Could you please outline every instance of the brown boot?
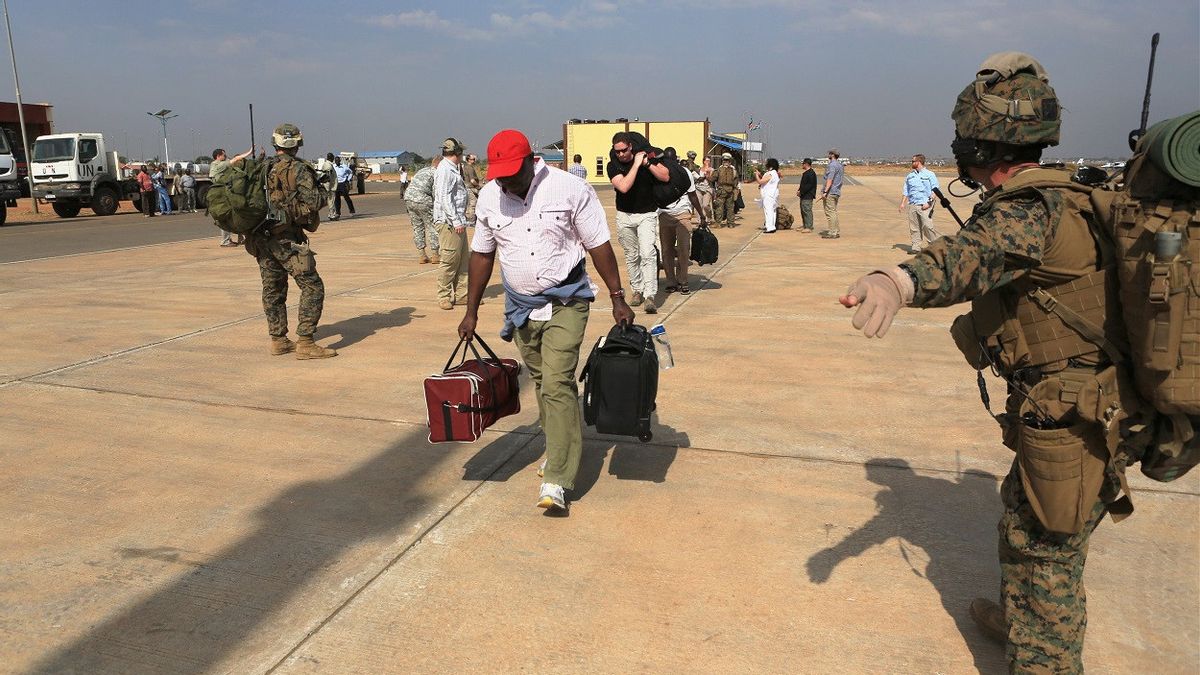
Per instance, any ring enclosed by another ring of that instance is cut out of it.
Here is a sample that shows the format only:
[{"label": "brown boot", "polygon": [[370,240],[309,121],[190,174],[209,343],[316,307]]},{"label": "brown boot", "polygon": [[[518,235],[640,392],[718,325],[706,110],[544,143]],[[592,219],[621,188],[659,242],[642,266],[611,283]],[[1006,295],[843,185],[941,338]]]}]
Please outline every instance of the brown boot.
[{"label": "brown boot", "polygon": [[296,358],[300,360],[329,358],[337,355],[336,351],[332,349],[322,347],[314,342],[312,337],[299,336],[295,346]]},{"label": "brown boot", "polygon": [[295,351],[296,344],[290,340],[286,335],[281,337],[272,337],[270,351],[272,355],[282,355]]},{"label": "brown boot", "polygon": [[975,598],[970,605],[970,615],[982,632],[988,637],[1003,644],[1008,641],[1008,628],[1002,608],[994,602],[983,598]]},{"label": "brown boot", "polygon": [[424,255],[423,254],[419,260],[419,264],[428,264],[432,261],[426,256]]},{"label": "brown boot", "polygon": [[434,264],[438,264],[440,263],[440,259],[439,255],[435,252],[430,258],[430,262]]}]

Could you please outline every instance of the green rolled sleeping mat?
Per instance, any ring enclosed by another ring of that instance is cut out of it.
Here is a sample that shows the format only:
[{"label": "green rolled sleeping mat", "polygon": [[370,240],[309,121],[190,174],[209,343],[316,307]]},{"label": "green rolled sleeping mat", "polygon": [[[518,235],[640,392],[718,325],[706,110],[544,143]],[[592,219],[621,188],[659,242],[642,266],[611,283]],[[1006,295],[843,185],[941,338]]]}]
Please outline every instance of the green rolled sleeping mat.
[{"label": "green rolled sleeping mat", "polygon": [[1173,178],[1191,187],[1200,187],[1200,110],[1160,122],[1149,128],[1141,142],[1153,163]]}]

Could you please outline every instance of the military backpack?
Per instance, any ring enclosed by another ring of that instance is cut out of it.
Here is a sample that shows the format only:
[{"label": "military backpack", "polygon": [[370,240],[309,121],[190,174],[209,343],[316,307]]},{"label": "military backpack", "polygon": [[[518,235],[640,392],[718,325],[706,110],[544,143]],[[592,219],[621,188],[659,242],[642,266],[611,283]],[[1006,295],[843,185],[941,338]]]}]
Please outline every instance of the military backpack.
[{"label": "military backpack", "polygon": [[315,169],[308,163],[295,157],[281,156],[271,162],[266,178],[266,194],[272,208],[287,219],[288,223],[302,227],[311,231],[320,223],[321,211],[328,203],[328,194],[322,190]]},{"label": "military backpack", "polygon": [[266,163],[249,158],[233,165],[223,174],[220,181],[211,185],[206,195],[207,211],[219,228],[225,231],[237,234],[247,234],[258,228],[266,219],[268,211],[266,195],[263,189]]},{"label": "military backpack", "polygon": [[[1157,481],[1170,482],[1200,463],[1200,168],[1200,149],[1192,148],[1191,164],[1154,151],[1155,129],[1151,129],[1127,164],[1123,181],[1094,187],[1064,179],[1062,173],[1039,169],[1020,173],[982,206],[1024,192],[1046,199],[1043,190],[1056,189],[1073,201],[1077,209],[1064,211],[1064,217],[1083,217],[1101,253],[1101,270],[1056,286],[1029,288],[1011,314],[979,312],[973,303],[973,328],[964,328],[961,316],[952,333],[974,367],[983,368],[993,364],[1008,372],[1102,352],[1133,380],[1122,384],[1123,376],[1092,384],[1099,390],[1067,391],[1082,416],[1100,422],[1114,433],[1109,437],[1116,443],[1116,423],[1131,418],[1119,442],[1130,463],[1140,460],[1142,473]],[[979,348],[961,337],[990,332],[995,348],[992,356],[975,357]],[[1189,116],[1200,126],[1199,111]],[[1058,231],[1071,231],[1060,223]]]}]

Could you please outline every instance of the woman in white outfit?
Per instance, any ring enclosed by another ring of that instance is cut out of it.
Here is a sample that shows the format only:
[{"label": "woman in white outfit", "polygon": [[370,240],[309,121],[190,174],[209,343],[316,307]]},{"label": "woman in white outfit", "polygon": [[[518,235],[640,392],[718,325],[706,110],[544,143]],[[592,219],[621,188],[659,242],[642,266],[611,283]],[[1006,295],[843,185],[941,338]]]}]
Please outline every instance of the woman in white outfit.
[{"label": "woman in white outfit", "polygon": [[765,233],[776,233],[776,216],[779,197],[779,164],[776,158],[769,158],[766,163],[767,173],[755,172],[755,179],[759,186],[765,218]]}]

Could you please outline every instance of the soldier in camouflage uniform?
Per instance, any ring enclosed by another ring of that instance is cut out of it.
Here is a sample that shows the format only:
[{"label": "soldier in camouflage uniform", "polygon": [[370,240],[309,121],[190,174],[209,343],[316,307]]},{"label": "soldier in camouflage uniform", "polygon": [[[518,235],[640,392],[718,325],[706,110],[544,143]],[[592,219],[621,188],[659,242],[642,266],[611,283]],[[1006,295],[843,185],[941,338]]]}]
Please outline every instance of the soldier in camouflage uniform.
[{"label": "soldier in camouflage uniform", "polygon": [[[432,261],[435,265],[441,261],[438,254],[439,246],[438,232],[433,222],[433,191],[436,166],[441,160],[440,156],[435,156],[431,165],[421,168],[412,178],[403,196],[413,231],[413,241],[420,255],[420,264],[427,264]],[[433,256],[426,256],[426,241]]]},{"label": "soldier in camouflage uniform", "polygon": [[[1042,66],[1027,54],[1007,53],[991,56],[959,97],[952,115],[957,131],[952,147],[964,182],[985,187],[982,201],[957,236],[940,238],[895,268],[876,271],[857,280],[840,299],[845,306],[858,308],[851,323],[870,337],[883,337],[900,307],[942,307],[972,301],[972,312],[957,319],[951,333],[975,369],[995,368],[1008,382],[1006,413],[997,416],[1005,443],[1017,456],[1000,489],[1004,512],[999,524],[1000,604],[977,598],[970,606],[971,615],[987,635],[1004,642],[1012,672],[1081,672],[1086,613],[1082,578],[1090,533],[1107,512],[1117,519],[1128,513],[1128,499],[1119,495],[1125,467],[1112,459],[1110,426],[1089,422],[1080,392],[1119,369],[1120,353],[1110,350],[1121,320],[1115,297],[1106,305],[1105,276],[1111,268],[1099,256],[1087,194],[1070,189],[1067,173],[1038,167],[1042,148],[1058,144],[1060,122],[1058,101]],[[1051,295],[1105,333],[1103,338],[1087,341],[1071,330],[1053,302],[1038,304],[1041,294]],[[1071,289],[1086,288],[1090,303],[1080,303]]]},{"label": "soldier in camouflage uniform", "polygon": [[738,184],[737,171],[732,162],[732,155],[726,152],[722,154],[722,161],[719,167],[713,171],[709,182],[715,186],[712,209],[713,213],[713,222],[719,224],[724,221],[723,227],[734,227],[736,192]]},{"label": "soldier in camouflage uniform", "polygon": [[[320,203],[316,172],[296,155],[303,142],[300,130],[294,124],[283,124],[274,129],[273,140],[276,153],[267,172],[267,189],[268,218],[264,225],[246,238],[246,250],[255,257],[259,265],[263,287],[262,300],[271,338],[271,353],[276,356],[294,352],[298,360],[336,357],[337,351],[317,345],[312,339],[323,310],[324,284],[316,269],[314,255],[309,246],[306,231],[316,231],[320,221]],[[297,341],[293,343],[288,337],[287,299],[289,274],[301,289],[298,311]],[[301,194],[308,196],[316,194],[315,208],[297,205],[296,198]]]}]

